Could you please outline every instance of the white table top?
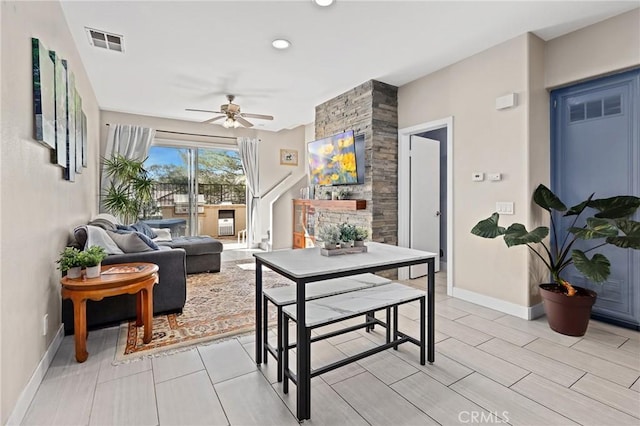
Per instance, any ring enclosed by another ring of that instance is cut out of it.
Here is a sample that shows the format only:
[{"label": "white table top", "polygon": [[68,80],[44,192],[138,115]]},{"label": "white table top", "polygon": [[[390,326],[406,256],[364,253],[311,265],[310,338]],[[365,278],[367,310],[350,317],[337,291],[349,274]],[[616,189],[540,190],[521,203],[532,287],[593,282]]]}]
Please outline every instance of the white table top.
[{"label": "white table top", "polygon": [[254,253],[253,256],[260,260],[266,265],[300,279],[320,276],[335,273],[356,274],[358,270],[367,268],[386,267],[393,268],[395,264],[406,262],[424,263],[431,258],[437,258],[435,253],[395,246],[381,243],[367,242],[368,252],[333,256],[321,256],[319,247],[304,249],[274,251],[262,253]]}]

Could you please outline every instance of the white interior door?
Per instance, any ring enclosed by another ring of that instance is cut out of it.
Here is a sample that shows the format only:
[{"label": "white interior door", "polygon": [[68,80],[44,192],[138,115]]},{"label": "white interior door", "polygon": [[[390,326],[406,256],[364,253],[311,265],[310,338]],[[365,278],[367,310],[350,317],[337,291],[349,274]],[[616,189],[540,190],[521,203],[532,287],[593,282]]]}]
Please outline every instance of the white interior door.
[{"label": "white interior door", "polygon": [[[416,249],[432,252],[437,254],[434,271],[439,272],[440,266],[438,260],[440,249],[440,141],[412,135],[410,139],[410,153],[409,157],[410,173],[410,247]],[[427,264],[410,266],[410,278],[416,278],[427,274]]]}]

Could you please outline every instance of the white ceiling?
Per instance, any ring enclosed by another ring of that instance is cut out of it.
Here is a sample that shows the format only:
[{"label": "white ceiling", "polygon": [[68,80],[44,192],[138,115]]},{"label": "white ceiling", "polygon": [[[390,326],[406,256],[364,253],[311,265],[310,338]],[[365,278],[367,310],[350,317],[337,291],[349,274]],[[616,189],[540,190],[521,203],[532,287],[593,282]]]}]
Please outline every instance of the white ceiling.
[{"label": "white ceiling", "polygon": [[[202,122],[213,114],[188,112],[184,108],[219,110],[228,92],[234,95],[243,112],[274,115],[274,121],[251,119],[258,129],[278,130],[312,122],[317,105],[370,79],[374,79],[399,86],[526,32],[533,32],[543,39],[548,40],[637,7],[639,1],[494,1],[375,1],[339,0],[330,8],[320,8],[308,0],[270,1],[62,1],[63,9],[101,109]],[[91,47],[84,27],[89,27],[124,36],[124,54]],[[286,51],[275,51],[270,42],[278,36],[290,40],[293,46]]]}]

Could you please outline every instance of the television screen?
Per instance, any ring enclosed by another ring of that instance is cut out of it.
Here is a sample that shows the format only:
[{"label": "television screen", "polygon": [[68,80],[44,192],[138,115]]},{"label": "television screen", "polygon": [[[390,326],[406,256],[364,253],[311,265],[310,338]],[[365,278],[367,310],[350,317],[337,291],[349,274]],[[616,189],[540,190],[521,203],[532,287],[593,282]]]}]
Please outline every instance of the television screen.
[{"label": "television screen", "polygon": [[311,185],[333,185],[358,184],[358,173],[356,159],[356,150],[353,130],[342,133],[308,143],[309,175]]}]

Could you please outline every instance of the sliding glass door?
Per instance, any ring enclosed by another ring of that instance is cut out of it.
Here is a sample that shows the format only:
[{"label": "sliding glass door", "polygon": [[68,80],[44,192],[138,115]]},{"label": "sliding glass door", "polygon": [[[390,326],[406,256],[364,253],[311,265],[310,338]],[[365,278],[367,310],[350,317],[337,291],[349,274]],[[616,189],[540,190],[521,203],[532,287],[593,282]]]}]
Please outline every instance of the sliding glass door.
[{"label": "sliding glass door", "polygon": [[236,241],[237,236],[246,228],[246,188],[240,160],[236,150],[224,148],[206,148],[195,146],[172,146],[163,144],[152,146],[145,164],[155,182],[154,191],[154,208],[153,217],[146,219],[152,226],[171,229],[172,236],[207,235],[223,240]]}]

